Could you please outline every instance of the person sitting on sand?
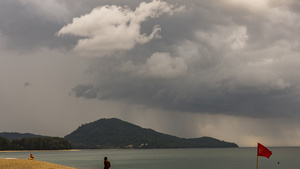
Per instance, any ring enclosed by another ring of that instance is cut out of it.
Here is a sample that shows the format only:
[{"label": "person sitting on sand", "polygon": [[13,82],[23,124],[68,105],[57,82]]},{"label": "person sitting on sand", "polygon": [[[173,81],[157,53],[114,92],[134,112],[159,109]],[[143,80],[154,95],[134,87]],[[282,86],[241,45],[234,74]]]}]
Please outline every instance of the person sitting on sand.
[{"label": "person sitting on sand", "polygon": [[31,153],[30,156],[29,160],[30,158],[30,160],[34,160],[34,157]]},{"label": "person sitting on sand", "polygon": [[108,160],[106,156],[104,159],[104,169],[109,169],[111,166],[110,162]]}]

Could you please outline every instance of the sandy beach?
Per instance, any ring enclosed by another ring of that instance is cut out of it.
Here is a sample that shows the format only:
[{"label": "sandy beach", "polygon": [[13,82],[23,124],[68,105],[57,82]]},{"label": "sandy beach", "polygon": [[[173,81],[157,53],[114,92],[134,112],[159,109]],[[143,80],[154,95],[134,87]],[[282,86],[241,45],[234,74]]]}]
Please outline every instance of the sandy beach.
[{"label": "sandy beach", "polygon": [[76,168],[67,167],[59,165],[46,162],[33,160],[21,159],[0,159],[0,168],[10,169],[74,169]]}]

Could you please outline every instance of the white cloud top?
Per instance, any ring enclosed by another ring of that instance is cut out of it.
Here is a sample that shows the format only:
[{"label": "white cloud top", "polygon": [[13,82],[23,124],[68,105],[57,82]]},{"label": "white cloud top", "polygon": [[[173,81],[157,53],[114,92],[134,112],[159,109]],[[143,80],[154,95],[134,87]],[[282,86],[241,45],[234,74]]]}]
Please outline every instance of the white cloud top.
[{"label": "white cloud top", "polygon": [[155,38],[160,38],[159,32],[161,31],[160,25],[155,25],[150,35],[142,34],[140,33],[141,23],[149,18],[155,18],[160,16],[163,14],[167,14],[171,15],[177,11],[183,10],[183,7],[176,8],[175,6],[159,0],[154,0],[149,3],[142,2],[133,12],[129,7],[122,7],[113,5],[111,6],[103,6],[93,9],[92,12],[83,16],[73,19],[73,22],[63,27],[57,34],[60,35],[69,34],[82,37],[78,42],[74,49],[77,52],[84,56],[95,57],[101,57],[111,55],[130,50],[137,44],[144,44]]}]

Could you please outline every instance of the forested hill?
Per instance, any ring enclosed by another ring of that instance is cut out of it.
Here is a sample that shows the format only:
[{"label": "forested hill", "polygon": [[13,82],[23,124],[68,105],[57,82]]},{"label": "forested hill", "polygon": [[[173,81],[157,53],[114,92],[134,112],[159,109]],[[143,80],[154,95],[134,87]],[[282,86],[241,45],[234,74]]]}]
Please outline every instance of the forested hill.
[{"label": "forested hill", "polygon": [[6,138],[10,140],[18,139],[27,138],[43,137],[44,137],[46,136],[32,134],[30,133],[25,133],[9,132],[2,132],[1,134],[0,132],[0,136]]},{"label": "forested hill", "polygon": [[5,150],[60,150],[71,149],[71,145],[68,141],[67,139],[63,138],[56,137],[44,136],[27,133],[6,132],[2,132],[4,133],[0,133],[0,151]]},{"label": "forested hill", "polygon": [[238,147],[238,145],[234,143],[231,143],[208,137],[197,138],[189,139],[181,138],[157,132],[151,129],[146,129],[130,123],[121,120],[119,119],[114,118],[110,119],[101,119],[97,121],[82,125],[76,130],[70,134],[64,137],[72,143],[72,148],[199,148]]}]

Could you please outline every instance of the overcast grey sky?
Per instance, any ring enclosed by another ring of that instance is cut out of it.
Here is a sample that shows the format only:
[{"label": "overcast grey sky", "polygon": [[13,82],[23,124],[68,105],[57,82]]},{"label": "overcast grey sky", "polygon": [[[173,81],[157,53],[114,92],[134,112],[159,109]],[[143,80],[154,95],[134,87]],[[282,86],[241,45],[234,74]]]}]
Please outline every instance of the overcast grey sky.
[{"label": "overcast grey sky", "polygon": [[227,141],[234,142],[241,146],[256,146],[257,142],[270,146],[299,146],[300,138],[300,74],[298,70],[300,66],[300,48],[299,44],[300,26],[300,3],[296,0],[216,0],[212,1],[202,0],[146,0],[102,0],[44,0],[0,0],[0,132],[26,132],[54,136],[65,136],[82,124],[105,118],[115,117],[157,131],[185,138],[208,136]]}]

